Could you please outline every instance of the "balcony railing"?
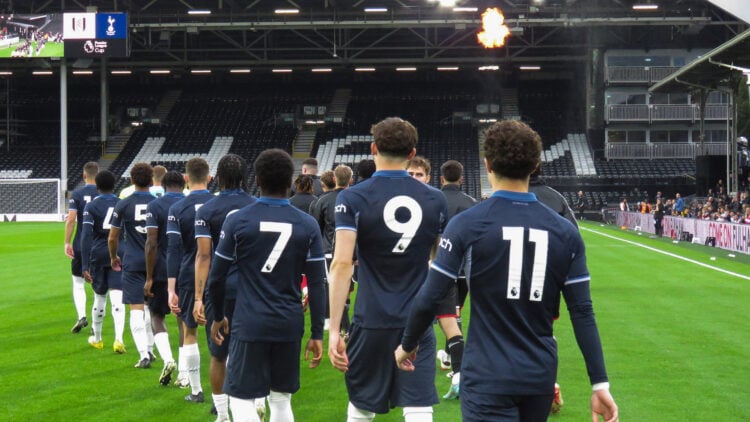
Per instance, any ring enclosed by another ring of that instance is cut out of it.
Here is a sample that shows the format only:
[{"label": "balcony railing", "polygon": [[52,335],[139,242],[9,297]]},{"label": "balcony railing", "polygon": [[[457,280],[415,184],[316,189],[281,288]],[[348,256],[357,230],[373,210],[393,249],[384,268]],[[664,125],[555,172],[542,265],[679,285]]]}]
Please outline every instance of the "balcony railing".
[{"label": "balcony railing", "polygon": [[608,83],[633,83],[638,84],[655,83],[663,79],[678,70],[680,67],[651,67],[629,66],[608,66],[606,71]]},{"label": "balcony railing", "polygon": [[704,155],[726,155],[727,144],[723,142],[719,143],[704,143],[702,147],[700,143],[643,143],[633,144],[614,142],[607,142],[605,148],[605,159],[660,159],[675,158],[693,159],[697,156]]},{"label": "balcony railing", "polygon": [[[607,122],[644,122],[683,121],[696,122],[700,120],[700,107],[696,105],[679,105],[657,104],[648,105],[644,104],[636,104],[630,105],[617,104],[613,105],[608,105]],[[710,104],[706,106],[705,120],[724,120],[731,119],[728,104]]]}]

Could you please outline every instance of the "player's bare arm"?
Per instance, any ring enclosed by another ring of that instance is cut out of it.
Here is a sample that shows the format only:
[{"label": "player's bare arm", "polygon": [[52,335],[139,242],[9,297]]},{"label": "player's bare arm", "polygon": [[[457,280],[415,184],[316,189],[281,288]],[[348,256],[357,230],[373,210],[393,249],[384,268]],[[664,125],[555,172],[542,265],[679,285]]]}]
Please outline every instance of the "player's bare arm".
[{"label": "player's bare arm", "polygon": [[144,288],[144,292],[145,296],[150,297],[154,296],[151,290],[153,283],[153,274],[158,256],[158,228],[150,227],[147,230],[147,237],[144,248],[146,268],[146,282]]},{"label": "player's bare arm", "polygon": [[179,299],[176,290],[176,283],[177,281],[175,277],[168,277],[168,303],[171,311],[175,313],[181,312],[179,305]]},{"label": "player's bare arm", "polygon": [[76,221],[77,215],[77,211],[73,209],[70,210],[66,219],[65,226],[64,249],[65,255],[72,259],[74,258],[74,250],[71,243]]},{"label": "player's bare arm", "polygon": [[347,372],[349,363],[346,351],[346,346],[340,332],[342,316],[349,290],[349,284],[353,271],[353,256],[357,233],[351,230],[337,230],[336,235],[334,256],[329,274],[330,304],[330,322],[328,354],[332,364],[335,368],[343,372]]},{"label": "player's bare arm", "polygon": [[206,321],[204,309],[203,298],[211,261],[211,246],[212,248],[211,238],[203,237],[198,237],[196,240],[197,247],[195,263],[195,279],[194,283],[195,295],[195,300],[193,316],[198,324],[205,325]]},{"label": "player's bare arm", "polygon": [[322,360],[323,350],[323,344],[322,340],[318,339],[312,339],[312,338],[308,340],[305,350],[305,354],[304,357],[306,361],[312,357],[308,367],[312,369],[318,367]]},{"label": "player's bare arm", "polygon": [[608,388],[593,391],[591,399],[591,404],[592,422],[599,422],[599,416],[602,416],[605,422],[615,422],[619,421],[618,408]]},{"label": "player's bare arm", "polygon": [[117,254],[119,244],[120,228],[115,227],[111,227],[108,238],[108,246],[111,264],[111,268],[115,271],[121,271],[122,267],[121,266],[120,258]]},{"label": "player's bare arm", "polygon": [[394,356],[396,361],[397,367],[401,370],[409,372],[412,372],[416,369],[413,363],[415,360],[418,347],[411,351],[405,351],[400,344],[394,352]]}]

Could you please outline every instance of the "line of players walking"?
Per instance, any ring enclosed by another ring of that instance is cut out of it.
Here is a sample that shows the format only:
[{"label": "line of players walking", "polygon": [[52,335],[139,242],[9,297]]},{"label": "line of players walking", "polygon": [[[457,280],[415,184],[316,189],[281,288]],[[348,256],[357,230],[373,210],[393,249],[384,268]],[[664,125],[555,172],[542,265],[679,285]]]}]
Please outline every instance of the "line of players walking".
[{"label": "line of players walking", "polygon": [[[158,382],[168,386],[175,371],[178,386],[192,389],[184,400],[203,403],[197,325],[205,325],[210,355],[210,382],[217,421],[238,420],[263,420],[268,404],[272,421],[292,421],[291,395],[299,389],[299,360],[304,320],[299,276],[306,276],[310,313],[310,338],[304,347],[312,369],[322,361],[324,319],[330,315],[329,356],[334,367],[345,372],[349,398],[348,421],[369,420],[395,406],[403,407],[406,422],[432,421],[435,346],[431,328],[425,332],[421,315],[408,312],[416,296],[446,333],[446,347],[437,355],[443,366],[452,365],[451,385],[445,399],[462,397],[463,420],[486,420],[496,406],[486,403],[460,388],[464,343],[459,316],[469,288],[466,279],[475,263],[461,262],[455,273],[433,265],[433,271],[454,277],[432,302],[417,294],[425,279],[433,245],[451,252],[452,240],[439,237],[449,219],[477,203],[461,192],[462,166],[453,160],[441,165],[442,194],[429,186],[430,162],[415,155],[416,131],[408,122],[392,117],[374,126],[372,150],[377,170],[371,179],[347,190],[352,172],[336,168],[336,186],[303,212],[290,205],[288,194],[295,165],[287,153],[277,149],[265,150],[254,161],[255,182],[260,189],[259,199],[248,195],[247,164],[241,157],[228,153],[218,164],[216,176],[220,192],[215,196],[206,189],[211,178],[207,161],[197,157],[187,162],[185,175],[143,162],[133,165],[130,174],[134,192],[120,200],[114,195],[115,175],[88,162],[84,168],[85,186],[72,193],[65,235],[65,253],[72,258],[74,300],[79,318],[71,331],[77,333],[87,326],[84,281],[93,284],[91,347],[104,349],[102,330],[108,292],[114,321],[114,352],[124,353],[124,305],[129,306],[131,333],[139,355],[135,368],[148,368],[155,362],[154,346],[164,362]],[[593,386],[592,410],[617,420],[616,406],[609,395],[598,338],[589,325],[582,329]],[[344,337],[341,332],[356,257],[360,290],[351,329]],[[538,408],[527,415],[533,420],[563,404],[556,384],[555,391],[531,401]],[[168,313],[177,315],[181,343],[176,361],[173,356],[165,320]],[[491,163],[487,167],[492,177],[509,178]],[[583,308],[577,318],[593,322],[593,314]],[[477,371],[470,371],[467,385],[477,387]],[[580,277],[586,288],[577,298],[587,301],[588,278]],[[559,306],[560,287],[555,284],[557,298],[549,306]],[[393,350],[401,343],[396,354],[399,371],[393,363]],[[419,359],[413,360],[416,343],[420,346]],[[534,260],[534,283],[540,278]],[[333,256],[329,275],[325,260]],[[538,409],[549,398],[546,413]],[[505,240],[520,241],[515,232]],[[521,127],[518,137],[529,136]],[[522,169],[512,180],[524,177]]]}]

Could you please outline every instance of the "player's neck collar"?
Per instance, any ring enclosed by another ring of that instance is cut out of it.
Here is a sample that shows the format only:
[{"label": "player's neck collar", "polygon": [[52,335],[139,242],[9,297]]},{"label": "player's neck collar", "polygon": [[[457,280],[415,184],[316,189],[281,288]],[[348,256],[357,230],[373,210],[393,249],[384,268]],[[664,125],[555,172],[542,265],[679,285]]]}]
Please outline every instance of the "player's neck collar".
[{"label": "player's neck collar", "polygon": [[147,195],[152,196],[152,195],[148,190],[142,191],[137,190],[133,192],[133,195]]},{"label": "player's neck collar", "polygon": [[226,189],[220,192],[220,195],[234,195],[238,194],[243,193],[243,190],[238,188],[236,189]]},{"label": "player's neck collar", "polygon": [[184,197],[184,194],[181,192],[173,192],[167,191],[164,196],[177,196]]},{"label": "player's neck collar", "polygon": [[378,170],[371,176],[374,177],[386,177],[391,178],[410,177],[406,170]]},{"label": "player's neck collar", "polygon": [[99,196],[103,198],[108,198],[115,197],[117,196],[113,193],[108,193],[104,194],[100,194]]},{"label": "player's neck collar", "polygon": [[537,201],[536,194],[529,192],[518,192],[502,190],[498,190],[493,193],[491,197],[496,197],[516,201],[533,202]]},{"label": "player's neck collar", "polygon": [[197,190],[192,190],[191,189],[190,194],[196,194],[201,193],[201,194],[205,193],[209,193],[208,189],[195,189]]},{"label": "player's neck collar", "polygon": [[289,199],[283,198],[276,198],[261,196],[258,200],[258,202],[269,205],[279,206],[290,205]]}]

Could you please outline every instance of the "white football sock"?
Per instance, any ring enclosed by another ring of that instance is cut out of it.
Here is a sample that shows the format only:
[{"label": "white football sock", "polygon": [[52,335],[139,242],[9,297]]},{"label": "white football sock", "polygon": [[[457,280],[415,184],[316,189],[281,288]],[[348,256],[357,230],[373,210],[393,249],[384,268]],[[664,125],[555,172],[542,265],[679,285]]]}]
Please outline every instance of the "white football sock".
[{"label": "white football sock", "polygon": [[213,402],[217,412],[218,419],[228,419],[229,417],[228,396],[225,394],[212,394]]},{"label": "white football sock", "polygon": [[154,345],[154,337],[151,320],[151,316],[147,306],[144,312],[145,330],[147,341],[147,350],[149,353],[153,353]]},{"label": "white football sock", "polygon": [[102,339],[102,329],[103,321],[106,311],[106,305],[107,297],[104,295],[95,294],[93,303],[92,312],[92,327],[95,341],[99,343]]},{"label": "white football sock", "polygon": [[178,372],[177,379],[182,379],[187,376],[187,369],[185,355],[184,350],[184,346],[178,347],[178,357],[177,361],[178,367]]},{"label": "white football sock", "polygon": [[154,335],[154,342],[161,358],[166,363],[174,360],[172,353],[170,344],[168,334],[167,332],[162,332]]},{"label": "white football sock", "polygon": [[200,379],[200,353],[197,342],[193,344],[185,344],[184,347],[185,363],[187,370],[187,374],[189,379],[192,392],[193,395],[200,393],[202,390]]},{"label": "white football sock", "polygon": [[235,422],[261,422],[257,414],[253,398],[248,400],[230,396],[229,399],[229,404],[232,414],[232,420]]},{"label": "white football sock", "polygon": [[148,358],[147,338],[145,330],[144,311],[140,310],[131,309],[130,316],[130,327],[133,338],[141,359]]},{"label": "white football sock", "polygon": [[291,398],[292,394],[279,392],[271,391],[268,397],[269,408],[270,412],[270,422],[294,422],[294,417],[291,405]]},{"label": "white football sock", "polygon": [[86,316],[86,310],[85,312],[87,298],[85,288],[85,281],[83,277],[76,276],[72,276],[72,284],[73,296],[74,302],[78,316],[78,320]]},{"label": "white football sock", "polygon": [[357,408],[349,401],[347,412],[347,422],[367,422],[372,421],[375,417],[375,413]]},{"label": "white football sock", "polygon": [[433,408],[429,406],[427,407],[404,407],[403,410],[404,422],[433,422]]},{"label": "white football sock", "polygon": [[124,343],[123,338],[125,323],[125,308],[122,302],[122,290],[110,290],[109,294],[114,322],[115,336],[115,340]]}]

